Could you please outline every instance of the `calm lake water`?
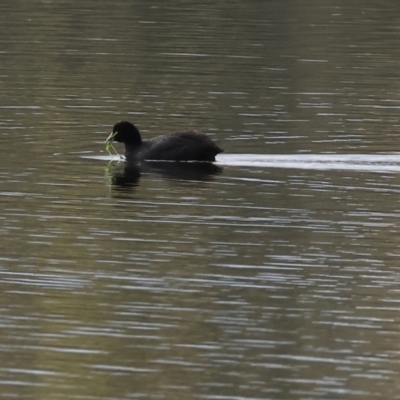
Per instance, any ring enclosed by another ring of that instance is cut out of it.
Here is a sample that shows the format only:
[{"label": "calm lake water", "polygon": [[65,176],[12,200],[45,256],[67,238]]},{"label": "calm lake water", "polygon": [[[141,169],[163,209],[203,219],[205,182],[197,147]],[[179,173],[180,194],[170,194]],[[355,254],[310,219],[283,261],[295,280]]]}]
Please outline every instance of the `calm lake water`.
[{"label": "calm lake water", "polygon": [[[220,2],[186,0],[124,1],[4,1],[0,6],[0,138],[2,167],[0,171],[0,391],[4,399],[201,399],[205,400],[370,399],[400,399],[400,152],[399,134],[400,124],[400,2],[363,1],[242,1]],[[225,150],[215,165],[200,169],[191,164],[143,165],[141,169],[126,169],[123,162],[109,162],[103,143],[115,122],[122,119],[134,121],[146,137],[187,129],[204,130]]]}]

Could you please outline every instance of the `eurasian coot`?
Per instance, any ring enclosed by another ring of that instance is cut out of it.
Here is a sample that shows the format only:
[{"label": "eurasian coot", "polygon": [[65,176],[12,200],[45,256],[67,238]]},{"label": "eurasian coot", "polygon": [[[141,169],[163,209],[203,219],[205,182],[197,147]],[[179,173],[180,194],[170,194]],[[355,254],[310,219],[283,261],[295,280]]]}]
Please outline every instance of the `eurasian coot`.
[{"label": "eurasian coot", "polygon": [[126,121],[122,121],[115,124],[112,132],[105,141],[108,148],[113,141],[125,143],[125,154],[127,161],[157,160],[170,161],[215,161],[215,156],[223,151],[206,135],[200,132],[192,131],[183,132],[160,136],[147,140],[142,140],[138,129],[131,123]]}]

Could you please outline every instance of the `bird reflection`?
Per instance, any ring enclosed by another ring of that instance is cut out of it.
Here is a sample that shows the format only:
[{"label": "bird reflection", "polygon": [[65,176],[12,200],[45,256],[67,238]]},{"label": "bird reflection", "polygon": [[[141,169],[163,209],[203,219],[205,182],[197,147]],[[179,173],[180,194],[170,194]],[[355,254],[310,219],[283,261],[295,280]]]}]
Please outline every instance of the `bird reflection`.
[{"label": "bird reflection", "polygon": [[107,168],[107,174],[110,178],[112,187],[123,190],[129,190],[139,185],[142,174],[150,174],[174,180],[203,181],[209,181],[222,172],[222,168],[214,164],[206,162],[151,162],[145,161],[138,164],[126,164],[123,170],[110,164]]}]

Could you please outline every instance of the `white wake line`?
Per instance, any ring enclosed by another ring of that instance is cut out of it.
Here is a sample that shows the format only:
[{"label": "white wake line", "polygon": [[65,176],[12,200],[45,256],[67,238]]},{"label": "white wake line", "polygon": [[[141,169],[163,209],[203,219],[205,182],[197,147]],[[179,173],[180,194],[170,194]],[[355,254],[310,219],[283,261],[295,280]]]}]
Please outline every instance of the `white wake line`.
[{"label": "white wake line", "polygon": [[223,166],[236,166],[249,167],[272,168],[299,169],[324,170],[347,170],[358,171],[381,172],[400,172],[400,154],[395,154],[390,154],[308,154],[276,155],[238,154],[222,154],[217,156],[217,164]]},{"label": "white wake line", "polygon": [[[380,172],[400,172],[400,154],[390,153],[392,154],[288,154],[272,155],[250,154],[218,154],[216,165],[225,166],[255,167],[264,168],[304,169],[317,170],[344,170],[357,171]],[[107,161],[122,161],[116,156],[80,156],[86,158]]]}]

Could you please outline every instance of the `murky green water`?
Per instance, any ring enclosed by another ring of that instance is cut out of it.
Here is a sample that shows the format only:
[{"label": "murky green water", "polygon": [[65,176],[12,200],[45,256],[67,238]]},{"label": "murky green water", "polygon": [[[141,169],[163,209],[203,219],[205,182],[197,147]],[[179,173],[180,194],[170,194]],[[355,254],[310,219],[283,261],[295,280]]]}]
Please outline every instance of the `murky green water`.
[{"label": "murky green water", "polygon": [[[3,398],[38,399],[304,399],[398,399],[400,344],[399,314],[400,158],[397,162],[400,99],[397,88],[399,79],[400,2],[295,1],[289,2],[101,1],[76,2],[6,1],[0,6],[0,144],[2,151],[0,177],[0,389]],[[113,124],[122,118],[137,123],[145,137],[186,129],[199,129],[209,133],[224,150],[213,169],[199,171],[186,165],[148,165],[139,170],[125,169],[123,163],[108,163],[103,143]]]}]

